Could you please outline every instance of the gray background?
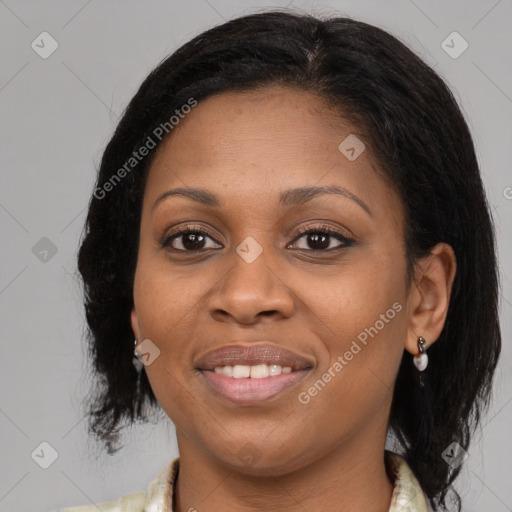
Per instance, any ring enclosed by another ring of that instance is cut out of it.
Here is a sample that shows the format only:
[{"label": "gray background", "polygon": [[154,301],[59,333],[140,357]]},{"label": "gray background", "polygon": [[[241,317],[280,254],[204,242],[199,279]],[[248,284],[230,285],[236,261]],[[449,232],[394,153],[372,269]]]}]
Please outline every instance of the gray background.
[{"label": "gray background", "polygon": [[[321,3],[306,1],[279,2],[218,0],[161,1],[92,0],[30,1],[0,0],[0,44],[2,59],[0,82],[2,184],[0,198],[2,252],[0,276],[0,302],[2,349],[0,420],[0,512],[43,511],[112,499],[143,488],[177,452],[174,428],[170,420],[125,430],[126,448],[111,458],[88,440],[81,405],[90,383],[83,339],[84,319],[75,265],[77,246],[101,153],[116,125],[117,119],[145,76],[166,55],[198,33],[235,16],[273,6],[296,8],[314,13],[346,15],[378,25],[402,39],[442,75],[454,91],[472,129],[485,184],[496,221],[504,292],[501,307],[504,350],[497,374],[492,407],[473,443],[457,487],[464,497],[466,512],[496,512],[512,510],[511,461],[512,392],[511,379],[511,253],[512,179],[510,168],[512,90],[510,21],[512,12],[512,0],[430,2],[419,0],[370,1],[342,0]],[[455,30],[470,44],[467,50],[455,60],[440,45]],[[58,49],[44,60],[30,46],[44,30],[58,42]],[[45,440],[55,449],[59,457],[46,469],[41,468],[30,455]],[[53,256],[49,242],[40,238],[47,237],[58,250]]]}]

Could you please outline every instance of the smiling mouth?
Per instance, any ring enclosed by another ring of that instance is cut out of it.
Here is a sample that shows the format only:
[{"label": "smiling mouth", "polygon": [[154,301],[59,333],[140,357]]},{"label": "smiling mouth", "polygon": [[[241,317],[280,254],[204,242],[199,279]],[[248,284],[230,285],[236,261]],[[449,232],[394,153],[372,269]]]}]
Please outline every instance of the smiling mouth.
[{"label": "smiling mouth", "polygon": [[[243,365],[218,367],[214,370],[201,370],[200,373],[208,387],[217,395],[230,402],[240,405],[253,405],[265,402],[299,384],[311,370],[311,368],[292,371],[290,367],[286,372],[282,373],[282,368],[277,365],[272,376],[255,377],[251,375],[254,368],[256,373],[266,371],[261,368],[266,365],[247,366]],[[224,371],[233,375],[227,376]],[[276,374],[279,369],[280,373]]]},{"label": "smiling mouth", "polygon": [[240,405],[252,405],[262,403],[282,396],[284,391],[288,390],[297,385],[311,372],[314,366],[313,359],[271,342],[257,343],[253,341],[250,345],[243,342],[237,341],[206,353],[197,360],[194,365],[209,393],[213,392],[213,396]]},{"label": "smiling mouth", "polygon": [[217,366],[213,369],[216,373],[237,379],[246,378],[258,379],[278,376],[282,374],[287,374],[293,372],[292,367],[288,366],[283,366],[276,364],[269,365],[264,363],[260,363],[262,364],[250,365],[239,364],[233,365]]}]

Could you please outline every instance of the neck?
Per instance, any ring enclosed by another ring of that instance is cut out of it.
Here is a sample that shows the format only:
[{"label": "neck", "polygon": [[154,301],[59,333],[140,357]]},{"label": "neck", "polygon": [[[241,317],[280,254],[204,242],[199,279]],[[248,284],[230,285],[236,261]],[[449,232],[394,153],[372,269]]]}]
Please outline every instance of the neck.
[{"label": "neck", "polygon": [[247,474],[223,463],[209,454],[201,451],[184,436],[177,432],[180,455],[180,468],[173,501],[173,512],[206,511],[224,511],[228,502],[229,509],[241,512],[251,512],[265,510],[285,510],[289,512],[318,512],[328,510],[336,510],[340,512],[388,512],[393,490],[393,482],[388,478],[384,457],[384,442],[355,442],[348,446],[344,445],[333,450],[326,456],[287,472],[263,468],[258,474]]}]

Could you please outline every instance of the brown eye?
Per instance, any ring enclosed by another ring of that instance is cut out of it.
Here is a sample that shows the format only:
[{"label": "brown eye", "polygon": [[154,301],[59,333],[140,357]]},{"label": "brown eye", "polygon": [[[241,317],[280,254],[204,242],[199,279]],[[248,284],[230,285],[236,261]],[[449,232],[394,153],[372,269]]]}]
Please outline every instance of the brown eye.
[{"label": "brown eye", "polygon": [[[328,226],[320,226],[318,227],[302,228],[297,231],[299,235],[294,240],[299,240],[304,239],[304,247],[298,247],[298,250],[313,252],[329,252],[348,247],[354,244],[354,240],[348,237],[341,232],[333,229]],[[181,226],[168,236],[161,242],[161,246],[177,252],[193,252],[222,247],[212,236],[208,231],[201,227],[195,226]],[[208,246],[208,239],[218,245]],[[287,248],[293,248],[291,243]],[[338,242],[334,247],[331,244]]]},{"label": "brown eye", "polygon": [[[299,247],[298,250],[303,250],[317,252],[326,252],[344,248],[353,245],[354,241],[346,236],[342,233],[327,226],[318,226],[320,227],[306,228],[299,229],[299,236],[294,239],[299,240],[304,238],[305,244],[304,242],[305,247]],[[340,243],[336,246],[332,247],[333,239],[335,239]]]},{"label": "brown eye", "polygon": [[212,248],[206,246],[208,239],[212,240],[217,243],[204,229],[200,229],[193,226],[182,226],[176,230],[177,232],[166,237],[162,243],[162,247],[166,247],[176,251],[185,252],[189,252]]}]

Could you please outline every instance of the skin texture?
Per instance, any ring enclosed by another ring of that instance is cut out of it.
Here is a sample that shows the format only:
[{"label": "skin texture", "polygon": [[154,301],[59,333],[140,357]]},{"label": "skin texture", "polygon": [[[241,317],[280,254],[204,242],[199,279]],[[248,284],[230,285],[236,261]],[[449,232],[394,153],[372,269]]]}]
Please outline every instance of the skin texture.
[{"label": "skin texture", "polygon": [[[316,95],[275,86],[260,91],[225,93],[204,100],[176,127],[160,149],[150,170],[144,195],[131,322],[137,340],[151,339],[161,353],[145,370],[159,403],[176,426],[181,463],[173,509],[182,512],[194,508],[200,512],[227,510],[248,511],[257,510],[318,511],[322,510],[384,512],[389,508],[393,486],[386,474],[383,455],[394,383],[404,350],[417,355],[417,338],[422,335],[429,345],[439,337],[446,317],[456,265],[452,247],[441,243],[419,263],[415,280],[407,290],[404,239],[405,220],[401,200],[379,175],[369,147],[354,161],[349,161],[337,148],[350,133],[365,141],[359,130],[330,111]],[[313,362],[313,370],[296,386],[258,405],[240,406],[225,400],[204,383],[194,364],[204,353],[238,341],[251,345],[268,343],[288,348]],[[346,353],[362,331],[374,325],[396,302],[403,307],[367,343],[306,405],[298,400],[299,393],[305,392]],[[323,194],[300,206],[279,205],[278,194],[289,188],[334,185],[347,189],[370,207],[371,214],[349,197]],[[181,196],[167,197],[151,210],[159,195],[177,187],[200,187],[217,194],[223,205],[218,208],[203,205]],[[161,248],[160,241],[175,232],[178,225],[211,230],[198,252],[185,249],[183,235]],[[300,227],[315,228],[325,225],[354,240],[348,246],[330,234],[323,245],[296,231]],[[263,252],[249,264],[235,250],[248,236],[257,241]],[[237,456],[248,442],[258,461],[252,466]]]}]

